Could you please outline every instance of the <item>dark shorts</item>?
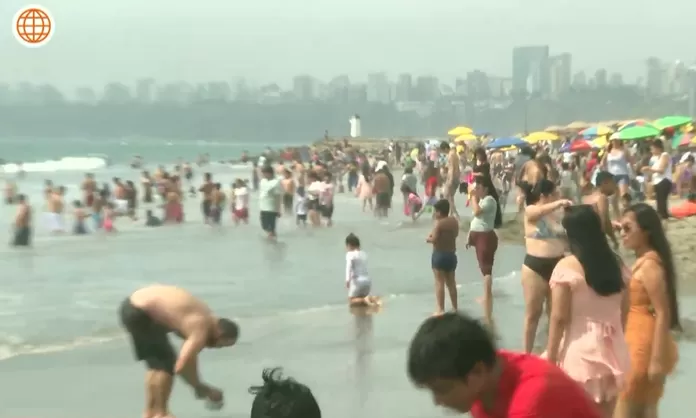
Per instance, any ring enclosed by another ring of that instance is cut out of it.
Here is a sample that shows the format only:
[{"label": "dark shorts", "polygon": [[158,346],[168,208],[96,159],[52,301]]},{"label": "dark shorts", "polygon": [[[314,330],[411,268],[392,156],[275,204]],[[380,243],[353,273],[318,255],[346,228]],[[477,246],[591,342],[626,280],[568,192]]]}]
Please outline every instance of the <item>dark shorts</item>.
[{"label": "dark shorts", "polygon": [[15,229],[14,234],[14,238],[12,242],[12,246],[24,246],[26,247],[31,245],[31,227],[20,227]]},{"label": "dark shorts", "polygon": [[545,281],[549,282],[554,269],[557,264],[563,257],[538,257],[527,254],[524,259],[523,265],[527,267],[533,271],[540,276]]},{"label": "dark shorts", "polygon": [[262,230],[272,235],[276,235],[276,225],[278,217],[278,213],[269,211],[260,211],[260,219]]},{"label": "dark shorts", "polygon": [[305,214],[297,214],[296,217],[296,222],[299,223],[306,223],[307,219],[307,215]]},{"label": "dark shorts", "polygon": [[458,260],[456,252],[434,250],[432,254],[431,259],[431,266],[433,270],[445,272],[455,272],[458,262]]},{"label": "dark shorts", "polygon": [[148,369],[162,371],[173,374],[177,356],[175,351],[168,338],[168,330],[164,327],[154,322],[150,316],[143,310],[135,306],[131,303],[130,298],[126,298],[121,304],[119,313],[121,323],[131,336],[133,346],[136,360],[145,362]]},{"label": "dark shorts", "polygon": [[495,255],[498,245],[498,237],[495,231],[491,230],[492,231],[469,231],[469,245],[475,248],[478,264],[481,272],[484,276],[491,275],[493,267]]},{"label": "dark shorts", "polygon": [[204,200],[201,204],[201,210],[205,220],[206,220],[210,217],[211,211],[211,202],[208,200]]},{"label": "dark shorts", "polygon": [[307,201],[307,210],[312,211],[318,211],[319,209],[319,203],[317,199],[311,199]]},{"label": "dark shorts", "polygon": [[329,219],[331,219],[333,215],[334,210],[334,206],[332,205],[319,205],[319,211],[322,217]]},{"label": "dark shorts", "polygon": [[376,198],[375,203],[377,208],[380,209],[389,209],[391,206],[391,195],[387,192],[376,193]]},{"label": "dark shorts", "polygon": [[212,207],[209,214],[210,218],[213,223],[218,224],[221,222],[221,218],[222,210],[220,207]]},{"label": "dark shorts", "polygon": [[290,213],[293,209],[293,200],[294,196],[291,194],[284,194],[283,197],[283,206],[285,211]]}]

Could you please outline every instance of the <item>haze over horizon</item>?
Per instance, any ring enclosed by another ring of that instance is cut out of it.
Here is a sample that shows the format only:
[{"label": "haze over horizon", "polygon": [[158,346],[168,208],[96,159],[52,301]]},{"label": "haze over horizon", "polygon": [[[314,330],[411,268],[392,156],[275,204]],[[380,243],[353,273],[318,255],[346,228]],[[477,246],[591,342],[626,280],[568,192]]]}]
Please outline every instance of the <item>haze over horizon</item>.
[{"label": "haze over horizon", "polygon": [[511,72],[511,49],[516,46],[549,44],[552,54],[567,52],[573,55],[572,70],[592,73],[600,67],[623,74],[628,83],[645,76],[645,59],[652,55],[667,61],[680,59],[690,65],[695,57],[684,30],[676,30],[670,11],[687,16],[696,11],[696,4],[673,0],[636,5],[625,0],[607,2],[589,0],[579,3],[568,0],[536,0],[531,4],[510,0],[479,2],[411,0],[407,2],[392,0],[307,0],[300,2],[273,0],[240,1],[204,0],[173,3],[162,0],[136,1],[45,0],[37,3],[48,8],[56,21],[56,32],[49,44],[39,49],[27,49],[12,37],[11,24],[16,11],[32,2],[17,0],[3,0],[0,4],[0,22],[8,28],[0,31],[0,82],[18,82],[51,83],[64,90],[86,85],[97,87],[112,81],[132,82],[139,78],[154,77],[159,82],[229,80],[243,76],[253,83],[277,82],[287,87],[292,77],[299,74],[310,74],[324,80],[344,73],[356,80],[364,80],[368,72],[430,74],[440,77],[444,83],[477,69],[499,76],[509,76]]}]

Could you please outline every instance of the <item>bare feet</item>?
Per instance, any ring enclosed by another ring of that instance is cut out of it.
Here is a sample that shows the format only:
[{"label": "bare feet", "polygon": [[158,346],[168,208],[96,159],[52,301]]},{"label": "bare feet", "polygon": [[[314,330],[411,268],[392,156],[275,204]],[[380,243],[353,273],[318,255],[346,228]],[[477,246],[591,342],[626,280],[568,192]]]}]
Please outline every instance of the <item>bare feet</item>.
[{"label": "bare feet", "polygon": [[443,315],[444,313],[445,312],[439,310],[435,312],[434,312],[432,316],[434,316],[434,317]]}]

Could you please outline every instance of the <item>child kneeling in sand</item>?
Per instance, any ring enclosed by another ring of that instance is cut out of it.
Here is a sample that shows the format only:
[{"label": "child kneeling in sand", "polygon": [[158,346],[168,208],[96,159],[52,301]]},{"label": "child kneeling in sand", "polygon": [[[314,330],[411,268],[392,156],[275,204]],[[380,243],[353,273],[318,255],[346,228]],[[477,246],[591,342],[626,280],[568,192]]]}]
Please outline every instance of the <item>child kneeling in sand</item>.
[{"label": "child kneeling in sand", "polygon": [[381,305],[381,301],[379,297],[370,295],[371,287],[371,282],[367,270],[367,257],[365,252],[360,249],[360,240],[356,235],[351,233],[345,238],[346,252],[346,273],[345,284],[348,291],[349,304],[352,306],[377,306]]}]

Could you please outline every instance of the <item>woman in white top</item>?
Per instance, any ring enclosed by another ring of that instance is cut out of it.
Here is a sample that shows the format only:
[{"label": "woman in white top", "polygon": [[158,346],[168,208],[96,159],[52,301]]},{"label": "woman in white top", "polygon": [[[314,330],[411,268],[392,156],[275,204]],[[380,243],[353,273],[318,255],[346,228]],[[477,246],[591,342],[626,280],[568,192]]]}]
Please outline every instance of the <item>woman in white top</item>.
[{"label": "woman in white top", "polygon": [[370,295],[371,287],[371,282],[367,270],[367,254],[360,249],[360,240],[356,235],[351,233],[345,238],[346,252],[346,266],[345,285],[348,290],[349,305],[354,306],[372,306],[381,304],[378,297]]},{"label": "woman in white top", "polygon": [[601,163],[605,170],[612,174],[618,187],[618,193],[614,194],[611,201],[614,214],[617,218],[621,216],[619,210],[619,198],[623,198],[628,192],[631,172],[631,168],[632,161],[629,153],[622,141],[614,138],[611,142],[603,158]]},{"label": "woman in white top", "polygon": [[672,163],[670,155],[664,151],[664,145],[661,139],[655,139],[651,144],[651,151],[653,155],[650,160],[650,165],[643,168],[641,172],[651,175],[651,181],[655,195],[656,205],[656,209],[660,217],[663,219],[669,218],[668,201],[672,188]]}]

